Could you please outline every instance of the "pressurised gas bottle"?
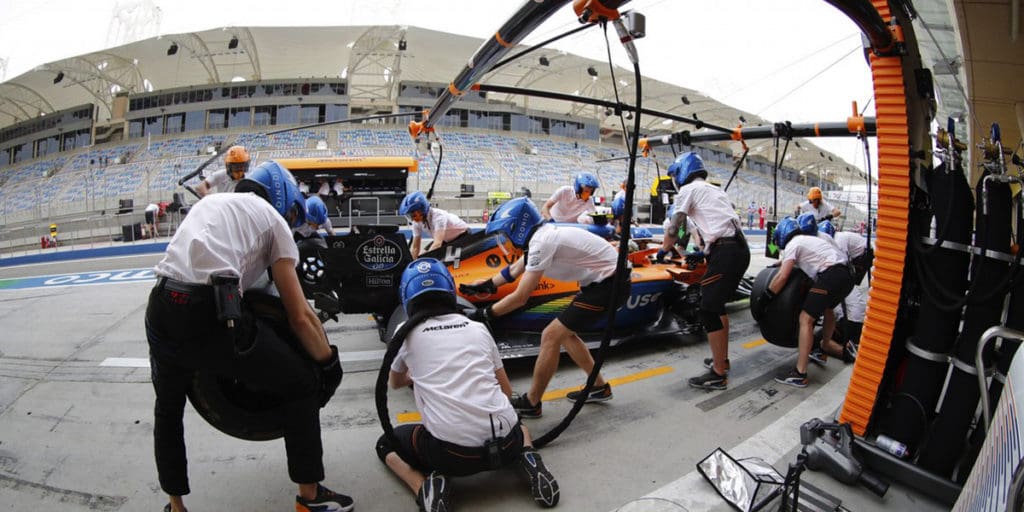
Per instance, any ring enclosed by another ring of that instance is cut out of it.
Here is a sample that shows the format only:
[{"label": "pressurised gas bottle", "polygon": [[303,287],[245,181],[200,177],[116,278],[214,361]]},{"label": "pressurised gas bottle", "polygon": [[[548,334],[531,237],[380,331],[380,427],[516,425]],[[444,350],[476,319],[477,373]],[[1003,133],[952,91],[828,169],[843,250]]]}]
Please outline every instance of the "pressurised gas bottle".
[{"label": "pressurised gas bottle", "polygon": [[884,435],[879,435],[875,442],[876,446],[884,450],[898,458],[904,458],[908,452],[906,445],[896,440]]}]

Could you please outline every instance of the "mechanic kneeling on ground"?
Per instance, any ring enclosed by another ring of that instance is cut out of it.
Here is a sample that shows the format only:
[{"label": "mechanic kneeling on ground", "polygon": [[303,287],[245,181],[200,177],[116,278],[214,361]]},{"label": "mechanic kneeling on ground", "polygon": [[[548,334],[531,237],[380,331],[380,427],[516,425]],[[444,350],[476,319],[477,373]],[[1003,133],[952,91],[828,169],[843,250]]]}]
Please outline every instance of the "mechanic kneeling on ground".
[{"label": "mechanic kneeling on ground", "polygon": [[407,217],[412,227],[412,237],[410,250],[413,259],[418,258],[421,252],[422,235],[424,231],[432,236],[432,242],[426,251],[431,251],[441,247],[468,233],[468,224],[456,215],[436,207],[432,207],[423,192],[415,191],[404,198],[399,208],[399,213]]},{"label": "mechanic kneeling on ground", "polygon": [[[523,307],[544,276],[563,281],[578,281],[580,290],[564,311],[543,330],[530,389],[512,400],[516,410],[523,418],[536,418],[542,415],[541,399],[558,366],[560,351],[563,347],[572,360],[589,376],[594,366],[594,361],[587,347],[576,333],[588,329],[607,318],[606,312],[613,293],[617,259],[617,250],[605,240],[583,229],[544,223],[535,205],[527,198],[517,198],[505,203],[495,211],[485,230],[489,234],[499,232],[504,234],[514,246],[524,250],[524,256],[506,267],[495,277],[459,286],[463,294],[494,294],[499,286],[519,280],[514,291],[497,302],[474,312],[475,318],[486,323]],[[611,387],[599,373],[589,396],[583,397],[581,391],[570,392],[567,397],[571,402],[583,399],[589,403],[612,399]],[[618,293],[618,307],[624,304],[630,293],[630,283],[627,277]]]},{"label": "mechanic kneeling on ground", "polygon": [[511,386],[495,342],[485,326],[460,314],[456,307],[454,280],[445,265],[433,258],[422,258],[412,262],[403,272],[399,288],[400,297],[410,321],[420,321],[409,333],[391,366],[389,382],[392,388],[411,386],[424,423],[399,425],[395,430],[398,446],[393,446],[387,436],[381,436],[376,445],[377,455],[416,495],[421,511],[438,512],[451,510],[451,492],[447,476],[465,476],[499,468],[517,460],[528,477],[533,498],[543,507],[554,507],[560,498],[558,484],[533,448],[529,431],[520,422],[510,402]]},{"label": "mechanic kneeling on ground", "polygon": [[734,293],[750,263],[750,251],[740,226],[739,220],[726,193],[718,187],[705,181],[708,174],[699,155],[691,151],[678,156],[667,172],[678,189],[670,218],[667,222],[662,248],[657,255],[657,260],[662,261],[678,240],[679,228],[692,222],[693,232],[704,245],[708,264],[701,285],[701,320],[707,332],[712,358],[704,360],[704,366],[709,370],[705,373],[689,379],[689,386],[703,389],[724,390],[728,384],[727,376],[730,364],[728,356],[729,319],[724,306]]},{"label": "mechanic kneeling on ground", "polygon": [[[305,208],[291,174],[276,162],[268,160],[239,182],[235,193],[212,195],[195,204],[169,243],[165,256],[156,266],[157,284],[150,294],[145,320],[155,398],[154,436],[156,463],[161,488],[170,496],[165,511],[184,512],[182,496],[189,493],[183,423],[186,393],[196,369],[234,378],[257,390],[270,390],[284,398],[285,442],[289,476],[298,486],[296,511],[351,511],[354,501],[319,484],[324,478],[319,410],[329,400],[343,377],[336,347],[331,346],[317,317],[304,298],[295,270],[298,253],[289,227],[305,222]],[[281,301],[262,300],[258,315],[251,306],[255,291],[242,304],[240,298],[270,268]],[[291,348],[278,332],[286,332],[299,342],[305,355]]]},{"label": "mechanic kneeling on ground", "polygon": [[[824,314],[823,339],[831,339],[835,324],[835,315],[833,310],[849,293],[853,285],[852,273],[846,257],[835,245],[817,237],[815,233],[802,232],[796,220],[787,216],[777,225],[773,235],[775,243],[783,252],[780,268],[758,301],[758,307],[765,308],[785,286],[794,267],[798,267],[814,281],[803,303],[799,318],[799,329],[798,340],[799,354],[796,367],[775,377],[776,382],[802,388],[808,384],[807,369],[814,341],[814,324]],[[760,319],[763,314],[754,315]],[[815,361],[822,365],[824,361]]]},{"label": "mechanic kneeling on ground", "polygon": [[858,349],[866,311],[867,292],[859,286],[872,263],[874,253],[868,249],[866,239],[859,234],[847,231],[837,231],[830,221],[825,220],[818,223],[818,233],[834,238],[836,244],[847,256],[854,269],[853,286],[850,292],[835,309],[837,324],[836,333],[842,333],[841,337],[833,336],[829,339],[823,339],[821,349],[829,355],[841,359],[848,364],[855,360]]}]

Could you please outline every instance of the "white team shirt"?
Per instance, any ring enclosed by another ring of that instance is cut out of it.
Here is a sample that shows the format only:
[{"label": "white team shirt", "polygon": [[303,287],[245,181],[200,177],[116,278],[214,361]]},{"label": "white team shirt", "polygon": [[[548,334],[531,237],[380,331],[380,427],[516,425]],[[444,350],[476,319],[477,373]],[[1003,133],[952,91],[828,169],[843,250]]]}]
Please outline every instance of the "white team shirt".
[{"label": "white team shirt", "polygon": [[578,281],[580,287],[606,279],[615,273],[618,254],[613,246],[603,239],[581,228],[544,224],[535,231],[529,242],[525,271],[541,271],[549,278],[564,281]]},{"label": "white team shirt", "polygon": [[865,237],[853,232],[837,231],[835,234],[835,241],[837,245],[848,257],[851,260],[864,254],[867,248],[867,243]]},{"label": "white team shirt", "polygon": [[311,236],[315,233],[318,233],[319,229],[323,229],[329,233],[333,232],[333,227],[329,218],[322,224],[320,224],[319,228],[315,229],[311,226],[310,226],[308,222],[303,224],[297,228],[294,228],[294,231],[302,236],[307,238]]},{"label": "white team shirt", "polygon": [[447,314],[427,319],[410,332],[391,366],[391,371],[407,372],[414,385],[414,397],[424,425],[433,436],[444,441],[468,447],[480,446],[492,437],[491,422],[493,417],[494,432],[499,438],[505,436],[517,422],[517,416],[508,398],[502,391],[495,374],[503,365],[495,342],[486,327],[459,314]]},{"label": "white team shirt", "polygon": [[149,203],[145,209],[145,212],[150,212],[155,213],[159,211],[159,205],[153,203]]},{"label": "white team shirt", "polygon": [[309,191],[309,185],[308,183],[303,181],[304,182],[299,182],[298,186],[299,190],[304,196],[308,195]]},{"label": "white team shirt", "polygon": [[[582,215],[596,212],[596,207],[592,200],[583,200],[577,197],[572,186],[567,185],[556,190],[549,199],[554,201],[553,205],[549,210],[552,219],[558,222],[566,222],[570,223],[585,222],[587,221],[579,219]],[[584,217],[584,219],[589,219],[589,217]]]},{"label": "white team shirt", "polygon": [[692,223],[695,229],[694,233],[702,240],[706,251],[710,251],[712,245],[715,240],[736,235],[736,230],[739,225],[739,217],[734,210],[726,193],[718,187],[709,183],[702,179],[697,179],[679,189],[675,199],[674,208],[675,214],[684,213]]},{"label": "white team shirt", "polygon": [[330,188],[329,184],[325,181],[323,182],[322,182],[318,190],[318,195],[323,196],[328,196],[330,192]]},{"label": "white team shirt", "polygon": [[468,224],[456,215],[450,213],[442,209],[431,207],[429,211],[425,222],[413,222],[411,227],[413,236],[420,238],[425,231],[435,239],[440,239],[444,242],[449,242],[461,235],[468,229]]},{"label": "white team shirt", "polygon": [[816,234],[817,237],[828,242],[831,245],[844,254],[846,254],[844,250],[839,246],[837,242],[833,237],[822,231],[818,231]]},{"label": "white team shirt", "polygon": [[818,274],[835,265],[847,263],[846,255],[841,253],[837,246],[815,236],[797,235],[790,240],[783,252],[782,261],[794,260],[797,267],[813,280],[817,278]]},{"label": "white team shirt", "polygon": [[238,182],[231,179],[226,169],[221,169],[211,174],[206,180],[206,181],[211,191],[207,193],[219,193],[234,192],[236,186]]},{"label": "white team shirt", "polygon": [[816,221],[824,220],[825,217],[831,214],[834,208],[830,203],[829,203],[823,199],[817,209],[811,204],[810,200],[806,200],[800,204],[800,213],[814,213]]},{"label": "white team shirt", "polygon": [[241,290],[249,290],[272,263],[283,258],[298,262],[298,251],[290,229],[284,219],[267,201],[251,193],[213,194],[194,204],[169,243],[164,257],[154,268],[156,275],[191,284],[209,284],[211,274],[229,274],[239,277]]},{"label": "white team shirt", "polygon": [[844,299],[843,304],[837,305],[834,311],[838,320],[844,316],[843,309],[844,305],[846,309],[845,316],[848,321],[854,322],[863,323],[866,315],[866,306],[867,298],[866,287],[859,286],[855,285],[850,292]]}]

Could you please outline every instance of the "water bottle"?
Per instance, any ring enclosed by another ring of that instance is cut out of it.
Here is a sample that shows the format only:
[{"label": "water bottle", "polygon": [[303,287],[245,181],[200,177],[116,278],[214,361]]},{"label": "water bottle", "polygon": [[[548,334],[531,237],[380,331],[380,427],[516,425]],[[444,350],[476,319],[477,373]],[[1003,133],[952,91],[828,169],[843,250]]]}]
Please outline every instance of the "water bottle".
[{"label": "water bottle", "polygon": [[908,451],[906,445],[896,440],[884,435],[878,435],[875,442],[876,446],[888,452],[898,458],[902,459],[907,455]]}]

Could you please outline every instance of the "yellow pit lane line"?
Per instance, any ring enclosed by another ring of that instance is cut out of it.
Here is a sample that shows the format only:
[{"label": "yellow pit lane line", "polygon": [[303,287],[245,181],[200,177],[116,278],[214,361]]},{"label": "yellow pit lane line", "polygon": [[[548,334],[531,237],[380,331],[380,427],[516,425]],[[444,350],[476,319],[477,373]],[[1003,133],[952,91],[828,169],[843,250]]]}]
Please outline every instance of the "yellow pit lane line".
[{"label": "yellow pit lane line", "polygon": [[763,345],[767,343],[767,340],[763,338],[757,340],[743,344],[742,347],[748,349],[754,348]]},{"label": "yellow pit lane line", "polygon": [[[617,386],[650,378],[675,371],[671,366],[662,366],[623,376],[608,380],[611,385]],[[581,389],[581,386],[550,391],[543,395],[542,401],[550,401],[563,398],[570,392]],[[396,422],[401,423],[416,422],[421,421],[421,415],[417,412],[405,412],[396,414]]]}]

